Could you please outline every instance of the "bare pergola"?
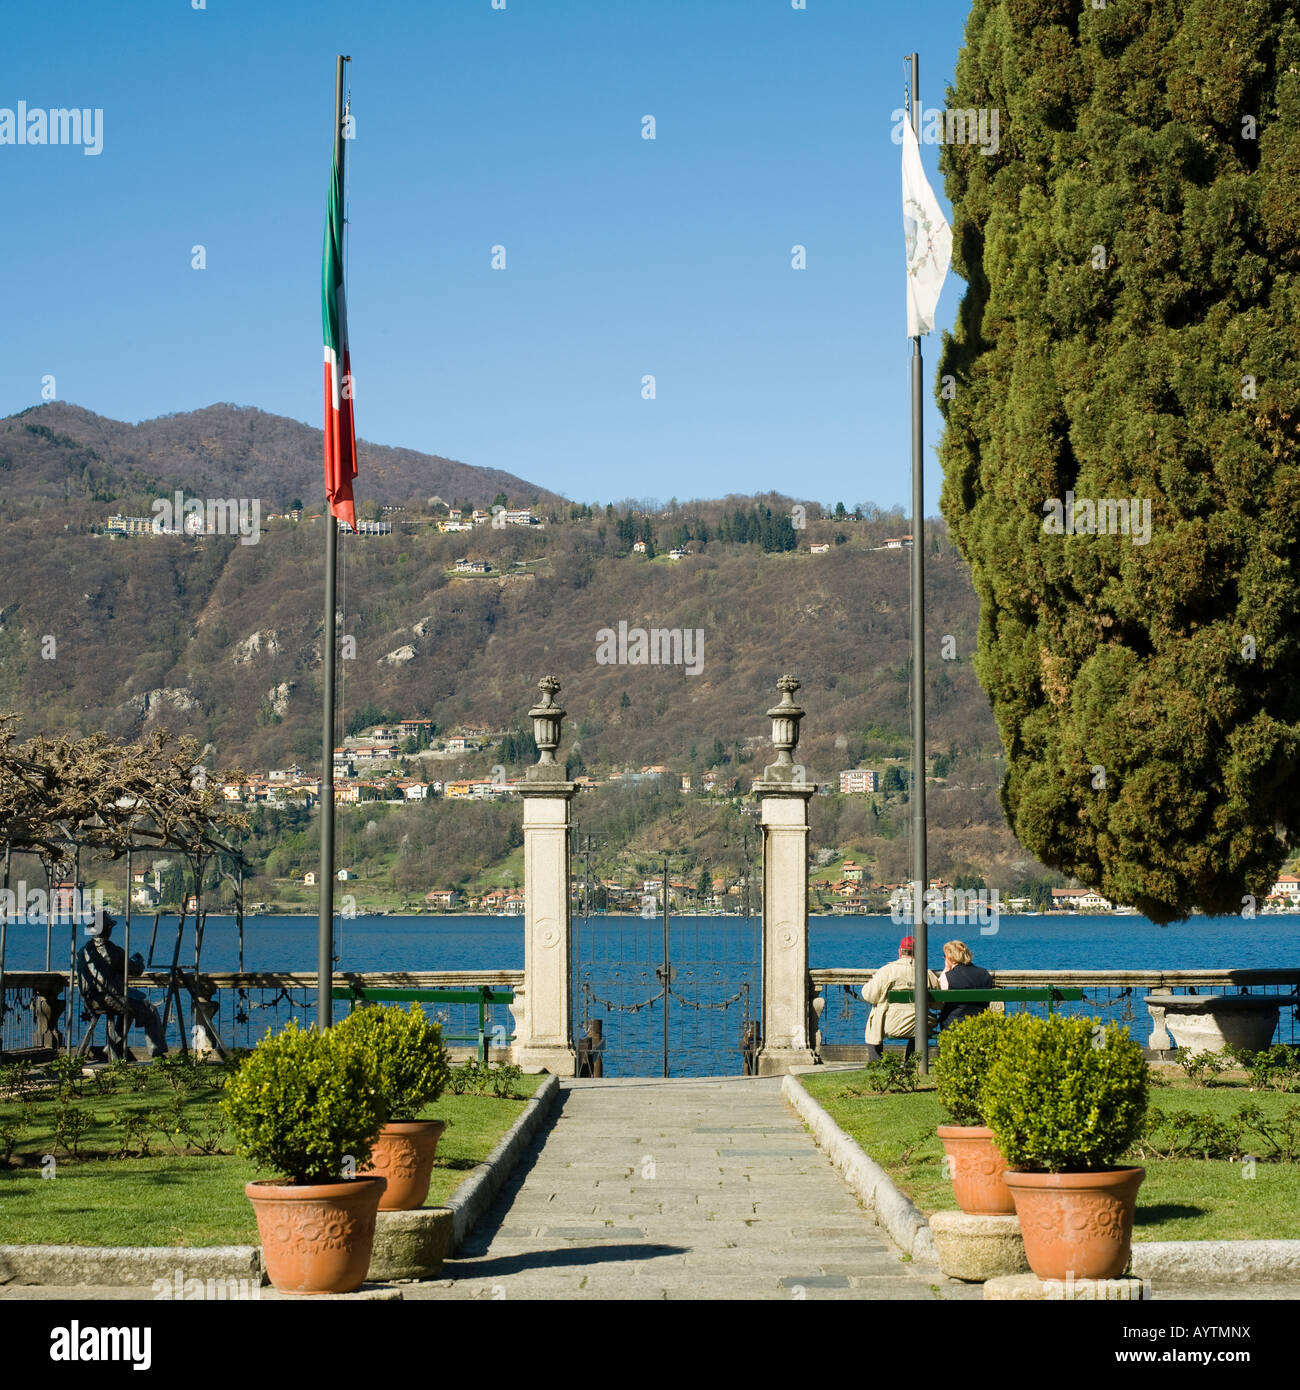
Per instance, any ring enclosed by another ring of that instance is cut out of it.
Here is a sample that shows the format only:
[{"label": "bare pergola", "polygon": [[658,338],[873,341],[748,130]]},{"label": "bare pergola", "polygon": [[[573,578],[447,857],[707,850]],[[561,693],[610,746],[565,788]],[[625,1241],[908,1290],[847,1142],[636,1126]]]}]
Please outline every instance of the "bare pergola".
[{"label": "bare pergola", "polygon": [[[243,779],[237,770],[218,778],[201,765],[198,743],[160,731],[132,744],[97,733],[81,737],[40,735],[19,744],[16,734],[17,716],[0,714],[0,842],[3,846],[3,895],[0,899],[0,1020],[4,1009],[4,978],[11,861],[14,850],[38,856],[44,869],[47,889],[46,970],[52,969],[53,892],[59,868],[71,865],[74,893],[69,953],[67,1046],[72,1047],[72,1002],[76,986],[76,930],[84,913],[78,899],[82,853],[126,862],[124,954],[130,959],[132,857],[136,851],[174,851],[185,858],[193,874],[195,935],[194,976],[199,971],[206,914],[202,904],[203,879],[214,856],[228,860],[236,886],[236,910],[242,950],[242,877],[247,862],[226,836],[247,826],[246,818],[229,807],[219,789],[222,781]],[[188,905],[183,901],[169,973],[164,1026],[173,1004],[180,1010],[179,952]],[[124,982],[123,1039],[130,1022]],[[155,938],[160,913],[154,919]]]}]

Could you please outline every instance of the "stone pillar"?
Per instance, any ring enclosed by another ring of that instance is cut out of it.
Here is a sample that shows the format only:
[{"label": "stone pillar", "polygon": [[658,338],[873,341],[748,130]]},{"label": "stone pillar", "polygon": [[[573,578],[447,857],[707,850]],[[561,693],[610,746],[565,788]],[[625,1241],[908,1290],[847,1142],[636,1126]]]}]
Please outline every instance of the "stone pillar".
[{"label": "stone pillar", "polygon": [[778,756],[752,788],[760,800],[763,837],[763,1045],[758,1056],[759,1075],[787,1073],[792,1065],[812,1065],[819,1060],[812,1045],[815,1026],[809,988],[807,857],[808,801],[818,788],[807,780],[804,767],[792,760],[804,711],[791,698],[801,683],[787,674],[778,681],[782,701],[767,712],[773,723],[772,742]]},{"label": "stone pillar", "polygon": [[553,701],[560,682],[550,675],[540,682],[542,701],[529,711],[540,756],[519,787],[524,803],[525,980],[521,998],[518,990],[511,1011],[517,1024],[511,1059],[518,1065],[564,1076],[576,1074],[576,1057],[571,1034],[570,804],[577,786],[565,780],[565,769],[555,758],[565,711]]}]

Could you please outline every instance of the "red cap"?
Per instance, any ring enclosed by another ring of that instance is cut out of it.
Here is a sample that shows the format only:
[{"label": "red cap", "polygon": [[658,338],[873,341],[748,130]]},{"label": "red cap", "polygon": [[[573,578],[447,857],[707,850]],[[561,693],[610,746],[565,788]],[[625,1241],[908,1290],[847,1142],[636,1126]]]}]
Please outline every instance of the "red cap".
[{"label": "red cap", "polygon": [[912,951],[915,947],[915,940],[913,936],[906,936],[900,940],[899,945],[900,952],[905,951]]}]

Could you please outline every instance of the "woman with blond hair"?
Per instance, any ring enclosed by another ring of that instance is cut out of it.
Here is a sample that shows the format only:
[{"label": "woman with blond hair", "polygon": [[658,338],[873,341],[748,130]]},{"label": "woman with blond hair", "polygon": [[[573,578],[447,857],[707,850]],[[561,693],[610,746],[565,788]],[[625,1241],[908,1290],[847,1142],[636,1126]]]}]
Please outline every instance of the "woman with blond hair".
[{"label": "woman with blond hair", "polygon": [[[959,939],[945,943],[943,948],[945,968],[939,978],[939,989],[944,990],[985,990],[994,988],[993,978],[989,971],[974,964],[969,947]],[[980,1002],[959,1003],[944,1003],[939,1016],[939,1028],[957,1022],[988,1009],[988,1004]]]}]

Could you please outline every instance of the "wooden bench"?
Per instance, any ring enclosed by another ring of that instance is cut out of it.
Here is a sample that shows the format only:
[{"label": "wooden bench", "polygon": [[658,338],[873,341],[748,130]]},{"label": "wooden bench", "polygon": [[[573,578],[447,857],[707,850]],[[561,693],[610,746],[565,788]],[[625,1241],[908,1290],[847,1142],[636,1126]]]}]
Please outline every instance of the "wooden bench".
[{"label": "wooden bench", "polygon": [[[488,1033],[486,1025],[487,1009],[494,1004],[511,1002],[515,996],[512,989],[494,989],[489,986],[464,989],[395,988],[349,985],[333,987],[332,999],[349,1002],[350,1007],[360,1003],[414,1002],[435,1004],[456,1003],[478,1005],[478,1027],[476,1035],[458,1035],[444,1034],[444,1041],[475,1044],[479,1063],[486,1065],[488,1060]],[[504,1041],[512,1042],[515,1036],[512,1032]]]}]

